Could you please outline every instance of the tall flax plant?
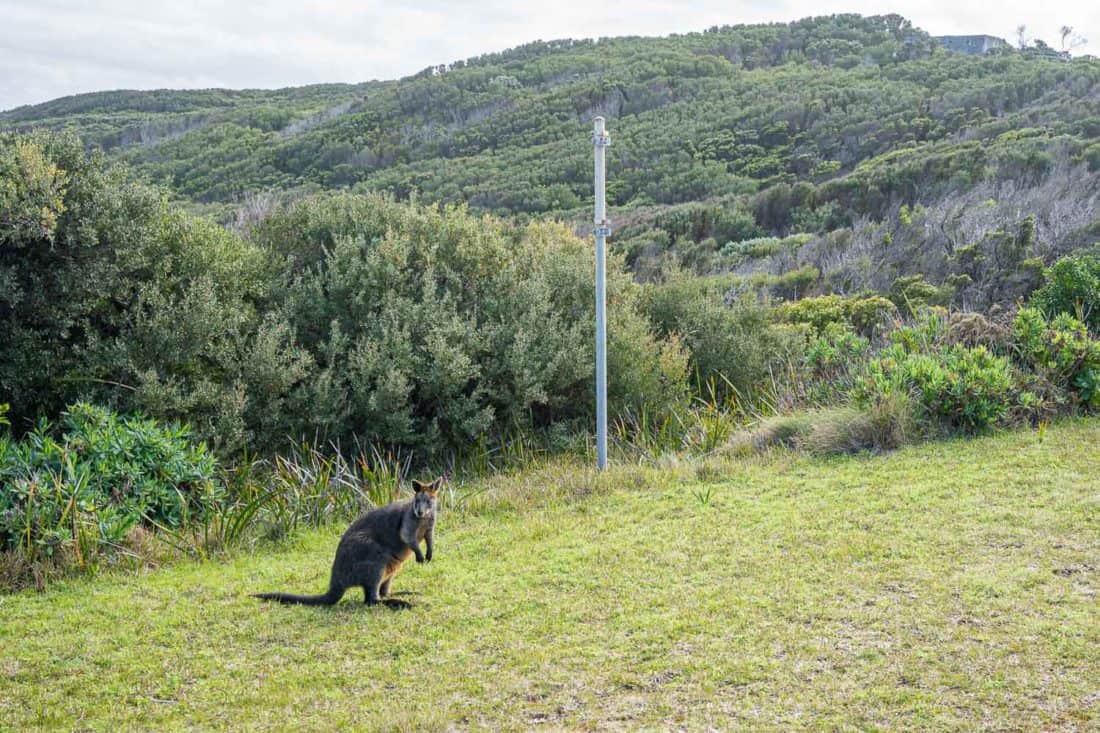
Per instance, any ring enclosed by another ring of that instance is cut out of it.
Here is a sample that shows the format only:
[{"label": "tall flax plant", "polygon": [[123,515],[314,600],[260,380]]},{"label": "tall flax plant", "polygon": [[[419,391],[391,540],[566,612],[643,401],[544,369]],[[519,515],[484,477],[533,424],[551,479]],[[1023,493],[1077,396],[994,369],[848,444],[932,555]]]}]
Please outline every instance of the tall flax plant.
[{"label": "tall flax plant", "polygon": [[693,413],[694,420],[684,442],[698,452],[710,453],[727,441],[737,427],[739,416],[744,416],[750,408],[735,385],[723,376],[719,375],[706,381],[704,394],[695,397]]},{"label": "tall flax plant", "polygon": [[397,498],[401,483],[408,474],[412,456],[398,451],[384,451],[375,446],[360,449],[356,457],[349,460],[334,445],[331,453],[325,453],[318,446],[303,442],[295,445],[288,455],[275,457],[272,478],[274,497],[266,512],[278,537],[295,531],[302,526],[319,526],[338,519],[345,519],[373,507],[387,503]]},{"label": "tall flax plant", "polygon": [[157,537],[182,553],[197,557],[206,557],[253,539],[281,540],[304,527],[314,527],[351,518],[366,510],[394,501],[410,468],[411,455],[371,446],[357,445],[357,451],[349,458],[335,444],[325,448],[315,443],[304,441],[292,445],[288,453],[267,461],[245,451],[239,462],[222,476],[226,486],[225,499],[195,517],[185,506],[185,520],[178,529],[147,519],[157,530]]},{"label": "tall flax plant", "polygon": [[637,409],[620,413],[611,423],[611,433],[614,444],[624,455],[643,462],[686,449],[703,453],[711,452],[728,441],[737,428],[774,412],[784,379],[773,377],[770,384],[757,388],[749,398],[732,381],[720,373],[700,380],[700,392],[687,401],[656,409],[644,404]]},{"label": "tall flax plant", "polygon": [[407,478],[411,466],[412,454],[396,449],[389,448],[384,451],[373,445],[368,448],[358,445],[356,462],[359,471],[360,489],[363,499],[360,507],[371,507],[382,506],[395,500],[399,497],[401,483]]},{"label": "tall flax plant", "polygon": [[248,535],[250,529],[262,512],[274,504],[277,498],[277,490],[266,486],[264,480],[264,470],[265,462],[246,450],[237,464],[225,474],[226,498],[212,510],[203,514],[200,536],[204,555],[213,550],[223,550],[242,543]]},{"label": "tall flax plant", "polygon": [[611,434],[615,445],[627,454],[643,460],[652,460],[663,454],[679,450],[682,446],[686,431],[686,426],[693,417],[689,408],[681,406],[668,410],[658,411],[645,404],[636,411],[629,411],[621,414],[612,421]]},{"label": "tall flax plant", "polygon": [[699,452],[708,453],[725,443],[739,426],[772,409],[772,396],[759,389],[752,400],[746,399],[735,385],[722,375],[713,375],[702,383],[703,393],[693,396],[689,402],[658,411],[644,405],[639,410],[621,413],[612,423],[612,435],[616,445],[625,453],[644,461],[687,448]]},{"label": "tall flax plant", "polygon": [[529,467],[537,463],[548,451],[544,436],[529,428],[525,428],[518,419],[514,419],[507,427],[501,429],[493,436],[487,433],[480,433],[467,449],[453,453],[451,460],[451,474],[467,477],[483,477],[506,470]]}]

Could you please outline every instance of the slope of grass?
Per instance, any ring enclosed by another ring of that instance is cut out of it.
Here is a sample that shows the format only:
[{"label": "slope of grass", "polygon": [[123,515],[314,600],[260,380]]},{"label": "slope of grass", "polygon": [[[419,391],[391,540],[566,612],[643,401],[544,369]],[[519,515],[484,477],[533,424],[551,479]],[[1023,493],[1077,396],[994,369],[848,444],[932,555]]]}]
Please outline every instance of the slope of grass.
[{"label": "slope of grass", "polygon": [[1100,421],[1082,419],[1047,430],[910,448],[892,455],[817,461],[784,455],[756,461],[671,464],[660,468],[623,467],[599,479],[579,469],[545,469],[496,484],[441,519],[435,562],[407,567],[393,587],[413,592],[414,610],[399,612],[363,606],[357,590],[332,609],[268,606],[246,596],[254,590],[321,591],[340,528],[311,533],[289,549],[209,564],[182,563],[143,574],[73,581],[46,592],[0,597],[0,729],[158,730],[191,729],[382,730],[521,729],[751,728],[844,730],[1085,730],[1100,721],[1100,451]]}]

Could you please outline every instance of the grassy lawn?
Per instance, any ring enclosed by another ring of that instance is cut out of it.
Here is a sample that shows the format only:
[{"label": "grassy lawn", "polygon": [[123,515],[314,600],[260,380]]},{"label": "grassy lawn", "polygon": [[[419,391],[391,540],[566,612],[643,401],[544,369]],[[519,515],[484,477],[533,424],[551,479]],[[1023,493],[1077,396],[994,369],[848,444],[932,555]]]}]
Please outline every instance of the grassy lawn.
[{"label": "grassy lawn", "polygon": [[512,497],[502,483],[441,518],[434,563],[406,566],[393,588],[416,592],[410,612],[364,607],[357,589],[331,609],[265,605],[246,595],[258,590],[323,591],[339,527],[306,535],[287,549],[239,556],[226,563],[181,563],[140,574],[71,581],[45,592],[0,596],[0,727],[7,729],[170,730],[175,729],[292,730],[605,729],[1096,730],[1100,716],[1100,420],[1080,420],[1033,432],[922,446],[883,457],[815,460],[785,455],[741,462],[670,463],[660,468],[622,467],[599,479],[577,469],[544,469],[516,478]]}]

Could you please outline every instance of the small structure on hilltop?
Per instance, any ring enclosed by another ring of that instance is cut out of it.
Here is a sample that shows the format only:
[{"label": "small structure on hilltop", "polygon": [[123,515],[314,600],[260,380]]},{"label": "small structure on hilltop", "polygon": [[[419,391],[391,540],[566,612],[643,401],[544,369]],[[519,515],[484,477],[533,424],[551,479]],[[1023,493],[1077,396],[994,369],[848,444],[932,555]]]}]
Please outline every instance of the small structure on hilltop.
[{"label": "small structure on hilltop", "polygon": [[982,55],[994,49],[1006,47],[1010,45],[1004,39],[988,35],[950,35],[946,36],[936,36],[935,38],[945,49],[971,55]]}]

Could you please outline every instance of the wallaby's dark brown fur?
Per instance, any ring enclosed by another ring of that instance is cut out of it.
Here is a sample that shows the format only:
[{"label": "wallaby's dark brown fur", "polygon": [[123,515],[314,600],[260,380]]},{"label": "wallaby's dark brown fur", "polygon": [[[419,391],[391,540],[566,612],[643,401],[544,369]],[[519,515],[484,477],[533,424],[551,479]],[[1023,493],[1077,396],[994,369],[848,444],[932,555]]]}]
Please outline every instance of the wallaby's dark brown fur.
[{"label": "wallaby's dark brown fur", "polygon": [[[433,556],[435,519],[437,511],[437,493],[443,482],[441,477],[430,483],[414,481],[415,494],[412,499],[393,503],[367,512],[352,523],[340,539],[332,567],[330,584],[327,593],[312,596],[275,592],[253,594],[257,598],[290,604],[319,605],[333,605],[341,599],[349,587],[362,586],[366,605],[384,603],[392,607],[408,607],[409,603],[392,599],[383,601],[390,593],[391,580],[410,556],[415,555],[417,562],[430,562]],[[426,540],[426,552],[421,551],[419,544]]]}]

